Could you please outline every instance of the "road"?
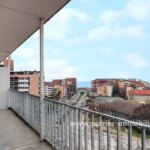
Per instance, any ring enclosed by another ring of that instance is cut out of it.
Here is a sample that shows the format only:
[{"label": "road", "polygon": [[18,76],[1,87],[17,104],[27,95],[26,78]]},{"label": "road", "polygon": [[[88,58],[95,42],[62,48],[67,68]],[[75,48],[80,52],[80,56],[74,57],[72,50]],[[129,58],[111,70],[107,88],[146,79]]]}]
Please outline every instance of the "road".
[{"label": "road", "polygon": [[[84,93],[78,102],[76,106],[81,107],[82,106],[82,102],[83,104],[86,100],[87,92],[84,92]],[[80,92],[81,92],[81,91],[80,90]]]}]

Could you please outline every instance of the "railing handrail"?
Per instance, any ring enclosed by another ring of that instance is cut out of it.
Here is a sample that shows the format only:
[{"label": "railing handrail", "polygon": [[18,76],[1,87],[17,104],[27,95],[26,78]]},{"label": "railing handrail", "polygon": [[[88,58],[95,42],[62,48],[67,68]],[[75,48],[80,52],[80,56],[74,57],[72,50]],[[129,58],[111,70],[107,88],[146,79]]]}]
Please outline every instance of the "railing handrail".
[{"label": "railing handrail", "polygon": [[[96,115],[100,115],[100,116],[108,118],[114,120],[123,122],[127,122],[131,125],[137,125],[137,123],[139,127],[143,128],[150,129],[150,126],[136,122],[125,119],[124,119],[117,117],[116,117],[102,113],[94,111],[88,109],[82,108],[72,105],[61,102],[47,98],[43,98],[46,100],[50,101],[54,103],[60,104],[70,107],[81,110],[81,111],[85,111],[89,113],[94,113]],[[25,93],[11,89],[12,91],[22,93],[20,94],[24,94],[36,97],[41,97],[39,96],[34,95],[27,93]]]},{"label": "railing handrail", "polygon": [[125,122],[127,122],[131,125],[137,125],[137,123],[139,127],[150,129],[150,126],[143,124],[141,124],[137,122],[132,121],[125,119],[121,119],[123,118],[116,117],[102,113],[94,111],[88,109],[82,108],[68,104],[54,100],[46,98],[43,99],[48,100],[49,100],[53,102],[54,103],[60,104],[70,107],[84,111],[88,112],[89,113],[93,113],[97,115],[101,115],[100,116],[108,118],[114,120]]},{"label": "railing handrail", "polygon": [[[110,150],[112,142],[111,137],[114,141],[114,137],[110,136],[114,133],[111,133],[111,120],[117,121],[117,133],[115,138],[117,150],[121,148],[120,147],[123,142],[120,138],[121,138],[121,129],[120,122],[127,123],[128,129],[128,134],[127,132],[128,140],[128,149],[132,149],[133,142],[132,141],[132,126],[135,125],[141,128],[142,131],[141,144],[142,149],[145,150],[146,144],[146,130],[150,128],[150,126],[141,123],[128,120],[102,113],[94,111],[68,104],[58,101],[47,98],[44,98],[44,125],[45,123],[44,129],[45,139],[56,148],[59,149],[61,144],[61,150],[66,149],[69,147],[75,149],[79,146],[79,149],[81,150],[83,146],[82,143],[83,142],[86,149],[90,145],[92,150],[96,149],[102,150],[102,147],[107,145],[107,149]],[[41,133],[40,126],[41,119],[40,112],[40,97],[26,93],[14,90],[10,90],[10,94],[11,108],[20,116],[32,127],[39,133]],[[103,123],[102,117],[105,117],[107,121],[106,130],[108,134],[104,135],[103,127],[101,127],[106,125],[99,125],[98,129],[93,126],[95,123],[94,117],[97,117],[99,123]],[[95,142],[99,142],[99,147],[95,147]],[[102,141],[106,135],[107,137],[107,141]],[[88,118],[88,113],[91,113],[91,118]],[[72,122],[75,123],[75,127],[71,125]],[[96,135],[93,134],[98,134],[98,138],[95,139]],[[89,140],[88,135],[92,136]],[[84,125],[84,131],[81,130]],[[79,124],[81,123],[87,123],[87,124]],[[69,140],[69,145],[67,144]],[[89,124],[91,121],[91,125]],[[84,110],[84,116],[83,112]],[[98,130],[98,132],[95,131]],[[88,141],[91,140],[91,142]],[[65,139],[65,144],[64,142]]]}]

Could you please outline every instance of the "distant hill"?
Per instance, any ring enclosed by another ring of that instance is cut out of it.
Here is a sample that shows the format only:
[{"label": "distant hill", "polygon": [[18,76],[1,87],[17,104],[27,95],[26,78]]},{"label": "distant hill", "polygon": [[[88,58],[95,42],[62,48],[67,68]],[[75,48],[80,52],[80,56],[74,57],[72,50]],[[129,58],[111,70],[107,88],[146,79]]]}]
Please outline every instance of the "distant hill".
[{"label": "distant hill", "polygon": [[77,84],[77,88],[80,87],[87,87],[91,88],[91,82],[89,81],[78,81]]}]

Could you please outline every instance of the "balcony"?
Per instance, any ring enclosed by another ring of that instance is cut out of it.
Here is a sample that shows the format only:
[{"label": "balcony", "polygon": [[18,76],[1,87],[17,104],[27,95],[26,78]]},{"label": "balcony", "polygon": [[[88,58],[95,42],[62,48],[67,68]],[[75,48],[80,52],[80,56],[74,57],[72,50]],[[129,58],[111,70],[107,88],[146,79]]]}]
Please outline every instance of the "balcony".
[{"label": "balcony", "polygon": [[[136,122],[134,122],[115,117],[85,109],[63,103],[49,99],[44,98],[44,138],[46,142],[40,143],[40,138],[39,140],[38,134],[40,134],[40,97],[11,90],[10,93],[10,105],[11,109],[7,110],[1,111],[0,115],[1,122],[0,135],[3,135],[1,144],[4,149],[7,149],[7,147],[12,148],[14,144],[19,147],[26,147],[38,146],[37,150],[38,149],[50,149],[50,147],[55,149],[68,150],[68,149],[73,150],[77,149],[82,150],[117,150],[125,150],[130,149],[137,150],[139,149],[146,150],[146,148],[150,148],[150,143],[148,139],[146,139],[146,130],[150,130],[150,127],[142,124],[138,124],[138,126],[142,132],[142,137],[137,137],[132,135],[132,126],[136,124]],[[123,132],[119,124],[119,123],[123,122],[129,124],[127,132]],[[95,126],[94,122],[101,124],[105,122],[107,124],[103,126]],[[109,125],[113,120],[116,124],[115,128]],[[6,140],[8,144],[3,143],[4,140]],[[95,119],[99,119],[96,122]],[[48,142],[51,145],[47,145]],[[35,135],[34,131],[37,133]],[[17,115],[16,117],[15,112]]]}]

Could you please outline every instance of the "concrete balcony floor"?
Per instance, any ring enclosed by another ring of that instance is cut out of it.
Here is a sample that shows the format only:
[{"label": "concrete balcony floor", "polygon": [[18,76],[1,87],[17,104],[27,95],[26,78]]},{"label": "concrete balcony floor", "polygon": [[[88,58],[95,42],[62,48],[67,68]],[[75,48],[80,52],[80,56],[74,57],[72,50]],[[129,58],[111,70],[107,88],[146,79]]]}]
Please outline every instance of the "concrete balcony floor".
[{"label": "concrete balcony floor", "polygon": [[40,142],[40,138],[38,134],[31,128],[21,119],[11,110],[0,110],[0,150],[51,150],[50,146],[45,142]]}]

